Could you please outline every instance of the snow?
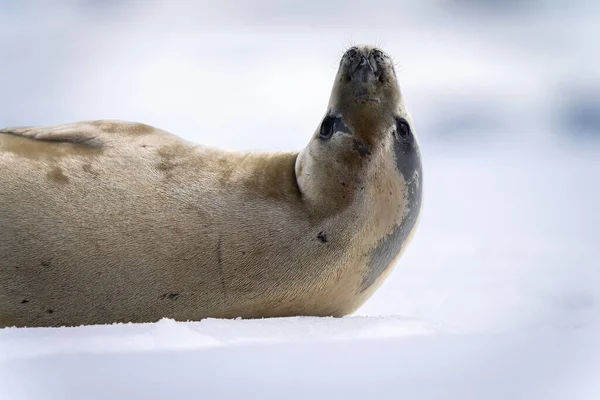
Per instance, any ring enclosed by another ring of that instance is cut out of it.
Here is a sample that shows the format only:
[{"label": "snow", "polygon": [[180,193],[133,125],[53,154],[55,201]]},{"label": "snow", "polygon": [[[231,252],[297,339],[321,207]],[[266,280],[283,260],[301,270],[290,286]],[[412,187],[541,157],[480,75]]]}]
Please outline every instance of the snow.
[{"label": "snow", "polygon": [[600,360],[600,346],[595,333],[585,330],[524,331],[507,334],[454,334],[408,319],[396,317],[349,317],[341,319],[290,318],[255,321],[245,320],[207,320],[195,323],[179,323],[166,319],[153,324],[84,327],[65,329],[8,330],[1,332],[5,360],[0,366],[3,383],[0,393],[6,399],[143,399],[250,398],[268,399],[395,398],[405,397],[423,399],[453,398],[470,399],[594,399],[600,392],[596,369]]},{"label": "snow", "polygon": [[425,198],[419,230],[392,274],[370,300],[353,315],[343,318],[296,318],[178,322],[166,319],[150,324],[0,330],[0,399],[189,399],[206,398],[545,399],[600,399],[600,185],[600,140],[591,116],[584,136],[572,119],[582,98],[592,108],[600,97],[597,43],[597,3],[574,0],[566,11],[559,1],[542,3],[438,1],[392,2],[358,13],[358,6],[303,2],[302,8],[266,1],[187,5],[176,0],[148,2],[80,2],[69,0],[52,5],[48,2],[0,2],[0,46],[1,126],[61,123],[83,119],[120,118],[146,122],[200,143],[222,147],[285,150],[302,148],[323,115],[340,52],[349,41],[382,43],[396,59],[403,92],[419,133],[424,165]]},{"label": "snow", "polygon": [[135,353],[152,351],[191,350],[229,346],[239,346],[257,344],[267,344],[348,341],[370,338],[382,339],[406,336],[431,334],[436,332],[435,327],[423,324],[419,321],[400,317],[357,317],[341,318],[294,317],[257,320],[232,320],[208,319],[198,322],[179,322],[165,318],[153,324],[121,324],[63,329],[7,329],[2,332],[1,356],[4,361],[21,358],[34,358],[41,355],[47,356],[64,353],[89,353],[94,354],[130,352]]}]

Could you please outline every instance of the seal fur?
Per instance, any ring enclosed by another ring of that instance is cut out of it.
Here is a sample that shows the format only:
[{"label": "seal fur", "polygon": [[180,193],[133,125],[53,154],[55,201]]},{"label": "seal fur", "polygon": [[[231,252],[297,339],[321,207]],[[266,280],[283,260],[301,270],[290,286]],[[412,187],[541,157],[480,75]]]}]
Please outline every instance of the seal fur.
[{"label": "seal fur", "polygon": [[300,152],[236,152],[202,147],[145,124],[121,121],[89,121],[57,126],[8,128],[0,132],[0,326],[51,326],[130,322],[150,322],[166,317],[182,320],[197,320],[208,317],[276,317],[297,315],[340,316],[351,313],[365,301],[383,281],[415,232],[421,206],[422,174],[419,149],[389,55],[372,46],[356,46],[342,56],[326,115],[306,147]]}]

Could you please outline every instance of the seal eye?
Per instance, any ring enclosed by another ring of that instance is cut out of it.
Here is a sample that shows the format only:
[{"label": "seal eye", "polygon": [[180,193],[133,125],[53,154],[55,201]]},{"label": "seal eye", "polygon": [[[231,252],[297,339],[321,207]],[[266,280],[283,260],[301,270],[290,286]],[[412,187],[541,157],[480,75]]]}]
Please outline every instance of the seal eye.
[{"label": "seal eye", "polygon": [[410,139],[411,135],[411,131],[410,126],[406,120],[402,118],[396,118],[396,129],[395,131],[397,139],[403,141],[407,141]]},{"label": "seal eye", "polygon": [[321,139],[328,140],[331,138],[334,132],[334,127],[336,118],[331,116],[326,116],[321,125],[319,135]]}]

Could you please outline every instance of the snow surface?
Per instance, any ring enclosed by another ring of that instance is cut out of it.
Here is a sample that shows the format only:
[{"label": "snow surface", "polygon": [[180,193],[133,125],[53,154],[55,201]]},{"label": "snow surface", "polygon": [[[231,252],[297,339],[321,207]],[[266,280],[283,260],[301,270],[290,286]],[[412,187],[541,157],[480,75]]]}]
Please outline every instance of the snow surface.
[{"label": "snow surface", "polygon": [[107,326],[65,329],[11,330],[2,332],[2,350],[15,357],[0,365],[5,399],[160,399],[237,398],[282,399],[391,398],[432,399],[593,399],[600,393],[597,371],[600,353],[597,337],[588,331],[556,330],[549,332],[522,332],[510,334],[451,334],[413,320],[396,317],[350,317],[341,319],[292,318],[249,321],[206,320],[198,323],[177,323],[171,320],[162,320],[154,324]]},{"label": "snow surface", "polygon": [[[61,123],[84,119],[119,118],[146,122],[200,143],[221,147],[286,150],[302,148],[322,118],[341,50],[350,42],[380,42],[395,58],[403,92],[415,122],[423,154],[425,198],[419,230],[394,271],[372,298],[352,316],[341,318],[298,318],[181,322],[165,319],[155,323],[79,327],[0,330],[0,399],[210,399],[215,398],[312,399],[600,399],[600,139],[593,117],[600,95],[597,43],[600,9],[596,1],[574,0],[566,8],[559,2],[384,1],[367,9],[359,1],[329,2],[189,2],[174,0],[111,2],[33,0],[29,2],[0,1],[0,126]],[[583,135],[568,116],[589,114]],[[582,98],[591,111],[576,113]]]}]

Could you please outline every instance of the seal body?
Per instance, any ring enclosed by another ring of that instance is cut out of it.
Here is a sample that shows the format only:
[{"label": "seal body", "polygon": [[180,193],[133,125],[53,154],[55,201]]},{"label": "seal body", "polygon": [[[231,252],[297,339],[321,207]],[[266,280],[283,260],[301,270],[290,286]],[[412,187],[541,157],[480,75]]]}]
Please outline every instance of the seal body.
[{"label": "seal body", "polygon": [[300,153],[233,152],[203,147],[147,125],[122,121],[91,121],[55,126],[0,129],[0,326],[53,326],[127,322],[151,322],[166,317],[182,320],[196,320],[207,317],[270,317],[300,315],[341,316],[352,312],[364,302],[382,282],[414,233],[421,205],[422,181],[420,153],[389,56],[370,45],[350,48],[342,58],[327,111],[306,148]]}]

